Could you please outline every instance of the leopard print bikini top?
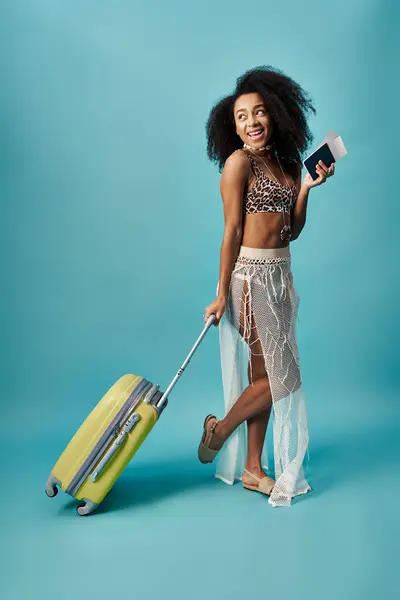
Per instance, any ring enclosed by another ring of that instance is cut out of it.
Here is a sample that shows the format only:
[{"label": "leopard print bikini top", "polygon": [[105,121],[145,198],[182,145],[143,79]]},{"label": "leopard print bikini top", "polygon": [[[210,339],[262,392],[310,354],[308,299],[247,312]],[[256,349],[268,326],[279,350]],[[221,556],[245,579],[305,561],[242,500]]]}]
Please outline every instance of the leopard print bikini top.
[{"label": "leopard print bikini top", "polygon": [[244,196],[244,214],[249,214],[267,212],[282,212],[290,213],[296,201],[298,193],[295,185],[288,186],[277,182],[267,176],[259,166],[253,157],[243,151],[250,161],[252,167],[256,178],[254,185]]}]

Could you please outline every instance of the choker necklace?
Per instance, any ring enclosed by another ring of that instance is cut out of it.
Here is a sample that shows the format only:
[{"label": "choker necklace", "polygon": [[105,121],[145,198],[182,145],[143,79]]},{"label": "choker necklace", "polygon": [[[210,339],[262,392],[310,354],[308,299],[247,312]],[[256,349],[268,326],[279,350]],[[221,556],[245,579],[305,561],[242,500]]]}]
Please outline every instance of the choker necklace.
[{"label": "choker necklace", "polygon": [[255,150],[266,150],[264,149],[270,150],[272,147],[272,145],[267,145],[263,147],[257,149],[245,143],[243,144],[244,148],[246,148],[254,151]]},{"label": "choker necklace", "polygon": [[[291,236],[292,236],[290,222],[290,213],[289,216],[289,222],[287,225],[284,216],[284,207],[282,201],[281,209],[282,208],[281,215],[282,213],[283,226],[280,233],[281,240],[286,242],[290,242]],[[280,162],[278,156],[276,156],[279,165],[286,182],[288,188],[290,189],[286,176],[283,170]],[[259,157],[267,168],[273,177],[274,182],[275,181],[275,177],[271,170],[261,156]],[[244,147],[254,150],[253,148],[245,144],[244,143]],[[253,151],[254,156],[258,156]]]}]

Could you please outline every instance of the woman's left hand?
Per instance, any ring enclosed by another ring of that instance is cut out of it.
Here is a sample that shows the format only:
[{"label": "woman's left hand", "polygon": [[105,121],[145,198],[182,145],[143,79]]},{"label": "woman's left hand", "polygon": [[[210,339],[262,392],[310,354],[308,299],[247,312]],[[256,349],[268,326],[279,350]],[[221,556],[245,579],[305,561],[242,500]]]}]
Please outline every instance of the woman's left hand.
[{"label": "woman's left hand", "polygon": [[333,162],[329,168],[320,160],[316,166],[316,171],[318,175],[318,178],[314,180],[308,172],[303,181],[302,185],[308,189],[318,186],[326,182],[327,178],[333,176],[335,172],[335,165]]}]

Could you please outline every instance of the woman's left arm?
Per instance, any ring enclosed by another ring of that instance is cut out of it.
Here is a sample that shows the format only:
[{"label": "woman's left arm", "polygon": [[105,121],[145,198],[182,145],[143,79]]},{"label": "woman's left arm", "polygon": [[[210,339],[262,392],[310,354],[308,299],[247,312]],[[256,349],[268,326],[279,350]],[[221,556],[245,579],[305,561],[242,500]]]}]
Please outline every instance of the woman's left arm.
[{"label": "woman's left arm", "polygon": [[321,160],[316,166],[316,171],[319,176],[315,181],[308,172],[301,183],[301,168],[299,171],[295,184],[298,191],[298,195],[294,206],[291,213],[291,228],[292,232],[291,241],[292,241],[298,238],[305,225],[308,200],[310,190],[326,182],[327,178],[333,176],[335,172],[335,165],[333,162],[329,169]]}]

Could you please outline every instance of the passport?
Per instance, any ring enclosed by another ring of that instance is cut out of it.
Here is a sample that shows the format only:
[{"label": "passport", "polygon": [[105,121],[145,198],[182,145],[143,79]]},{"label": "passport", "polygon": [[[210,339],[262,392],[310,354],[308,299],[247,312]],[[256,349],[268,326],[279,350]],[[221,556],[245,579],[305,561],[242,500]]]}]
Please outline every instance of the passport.
[{"label": "passport", "polygon": [[313,179],[313,180],[317,179],[319,175],[316,172],[315,168],[319,160],[320,160],[329,168],[332,163],[336,162],[334,157],[327,143],[325,143],[321,146],[306,159],[303,163]]},{"label": "passport", "polygon": [[313,180],[318,178],[315,168],[320,159],[329,168],[331,164],[335,162],[347,154],[347,150],[341,137],[337,135],[334,131],[330,131],[326,138],[322,142],[317,149],[308,156],[303,162],[303,164],[310,174]]}]

